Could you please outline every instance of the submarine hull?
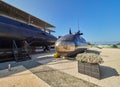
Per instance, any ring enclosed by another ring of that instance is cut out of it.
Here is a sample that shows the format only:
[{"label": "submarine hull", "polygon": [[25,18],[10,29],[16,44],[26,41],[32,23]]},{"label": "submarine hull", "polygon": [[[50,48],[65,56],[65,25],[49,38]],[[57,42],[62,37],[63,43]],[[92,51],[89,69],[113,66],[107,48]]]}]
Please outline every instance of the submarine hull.
[{"label": "submarine hull", "polygon": [[62,56],[73,56],[77,54],[78,53],[80,53],[86,51],[88,47],[87,48],[87,44],[84,38],[83,39],[80,35],[74,34],[70,34],[66,35],[60,38],[56,41],[55,46],[57,53],[58,53]]},{"label": "submarine hull", "polygon": [[[26,42],[30,43],[31,46],[39,46],[50,45],[54,44],[57,39],[57,38],[50,34],[46,32],[32,26],[25,24],[24,25],[28,27],[21,26],[24,24],[19,22],[18,21],[19,25],[11,24],[10,23],[12,22],[8,23],[7,24],[7,20],[12,20],[10,21],[18,22],[10,19],[4,18],[6,17],[1,17],[0,22],[0,40],[1,44],[3,43],[4,44],[6,42],[11,42],[13,40],[17,41],[15,42],[24,41],[28,41]],[[9,47],[9,43],[7,47],[6,45],[6,48]],[[3,20],[5,19],[6,21],[4,22]],[[2,47],[2,44],[1,46],[0,47]]]}]

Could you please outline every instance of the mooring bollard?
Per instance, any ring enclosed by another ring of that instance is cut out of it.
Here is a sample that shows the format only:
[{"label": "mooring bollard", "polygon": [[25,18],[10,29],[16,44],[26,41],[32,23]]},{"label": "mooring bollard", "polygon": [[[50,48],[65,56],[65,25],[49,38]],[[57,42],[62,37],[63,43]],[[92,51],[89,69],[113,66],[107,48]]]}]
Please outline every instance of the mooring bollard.
[{"label": "mooring bollard", "polygon": [[8,71],[11,71],[11,64],[8,64]]}]

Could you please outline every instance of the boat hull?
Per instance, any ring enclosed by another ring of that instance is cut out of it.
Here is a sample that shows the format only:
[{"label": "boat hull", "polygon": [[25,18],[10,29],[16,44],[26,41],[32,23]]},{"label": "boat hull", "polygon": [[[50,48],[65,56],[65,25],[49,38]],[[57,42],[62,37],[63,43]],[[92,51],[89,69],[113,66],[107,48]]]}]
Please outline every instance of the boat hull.
[{"label": "boat hull", "polygon": [[[0,22],[0,37],[1,43],[5,44],[3,43],[6,41],[7,43],[7,41],[11,42],[13,40],[19,41],[23,41],[23,40],[28,42],[28,44],[29,42],[31,46],[39,46],[50,45],[54,44],[57,39],[56,37],[44,31],[43,31],[40,29],[27,24],[22,23],[17,21],[15,21],[11,19],[3,17],[0,16],[1,17]],[[4,38],[5,40],[2,42],[2,41]],[[16,23],[13,23],[14,22]]]}]

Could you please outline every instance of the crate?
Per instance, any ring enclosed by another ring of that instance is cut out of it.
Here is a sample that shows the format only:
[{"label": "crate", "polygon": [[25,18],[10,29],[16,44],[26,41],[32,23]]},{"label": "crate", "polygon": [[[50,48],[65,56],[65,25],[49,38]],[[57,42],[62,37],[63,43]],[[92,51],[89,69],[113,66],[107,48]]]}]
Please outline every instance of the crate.
[{"label": "crate", "polygon": [[95,64],[87,63],[81,63],[79,60],[78,62],[78,72],[84,74],[88,75],[92,77],[94,77],[98,79],[100,79],[100,68],[99,64]]}]

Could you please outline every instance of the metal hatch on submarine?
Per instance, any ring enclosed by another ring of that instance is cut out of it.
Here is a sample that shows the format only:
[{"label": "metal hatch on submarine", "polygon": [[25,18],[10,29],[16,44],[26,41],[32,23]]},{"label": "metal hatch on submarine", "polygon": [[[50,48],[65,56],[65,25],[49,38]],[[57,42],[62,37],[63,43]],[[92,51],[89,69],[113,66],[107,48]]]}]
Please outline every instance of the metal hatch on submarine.
[{"label": "metal hatch on submarine", "polygon": [[73,34],[72,34],[70,29],[69,34],[66,35],[61,37],[56,41],[55,46],[56,51],[60,56],[71,57],[69,56],[74,56],[79,53],[83,52],[87,50],[87,44],[86,40],[80,35],[82,35],[84,34],[79,31],[77,33]]}]

